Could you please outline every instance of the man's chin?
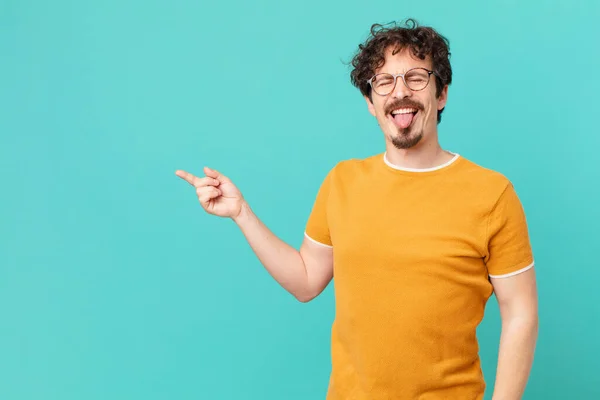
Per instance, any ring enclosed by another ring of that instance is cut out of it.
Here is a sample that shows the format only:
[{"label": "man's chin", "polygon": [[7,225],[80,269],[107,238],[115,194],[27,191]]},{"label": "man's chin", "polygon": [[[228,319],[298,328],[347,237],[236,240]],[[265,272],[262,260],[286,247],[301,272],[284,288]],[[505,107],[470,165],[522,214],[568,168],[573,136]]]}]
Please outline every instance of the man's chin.
[{"label": "man's chin", "polygon": [[396,135],[392,135],[391,140],[393,145],[398,149],[402,150],[409,149],[417,145],[421,140],[423,136],[422,132],[415,134],[411,134],[409,127],[408,129],[400,130]]}]

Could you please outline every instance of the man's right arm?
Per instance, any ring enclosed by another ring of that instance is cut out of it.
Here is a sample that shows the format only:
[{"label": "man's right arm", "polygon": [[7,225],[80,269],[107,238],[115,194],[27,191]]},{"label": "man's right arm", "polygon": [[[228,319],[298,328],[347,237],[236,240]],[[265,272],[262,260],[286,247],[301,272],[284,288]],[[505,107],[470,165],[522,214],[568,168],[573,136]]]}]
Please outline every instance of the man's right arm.
[{"label": "man's right arm", "polygon": [[177,170],[176,175],[186,181],[195,188],[200,203],[204,210],[210,214],[221,217],[229,217],[238,225],[255,253],[263,265],[276,281],[301,302],[308,302],[321,293],[333,277],[333,252],[331,247],[318,244],[305,237],[299,251],[284,242],[272,233],[251,210],[239,190],[228,177],[215,170],[204,167],[205,177],[199,177],[182,170]]},{"label": "man's right arm", "polygon": [[305,236],[299,251],[280,239],[268,229],[252,211],[248,204],[244,202],[238,215],[232,219],[241,230],[255,254],[268,272],[279,284],[301,302],[308,302],[320,294],[326,287],[333,277],[333,247],[318,244]]}]

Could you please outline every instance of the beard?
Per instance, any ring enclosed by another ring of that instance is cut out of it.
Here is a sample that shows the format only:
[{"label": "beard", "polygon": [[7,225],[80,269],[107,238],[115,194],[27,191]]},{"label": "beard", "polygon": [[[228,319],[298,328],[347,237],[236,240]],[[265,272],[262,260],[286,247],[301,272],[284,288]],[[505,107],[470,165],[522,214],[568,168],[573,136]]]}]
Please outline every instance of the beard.
[{"label": "beard", "polygon": [[[423,126],[418,132],[414,126],[415,121],[413,120],[412,124],[405,129],[395,126],[395,134],[390,135],[391,143],[398,149],[408,149],[418,144],[423,137]],[[400,99],[392,102],[385,107],[385,115],[389,115],[394,109],[403,108],[413,108],[417,110],[419,118],[422,118],[421,113],[422,115],[425,109],[423,104],[415,100],[409,99]]]},{"label": "beard", "polygon": [[419,143],[423,136],[423,132],[422,130],[418,132],[411,134],[411,127],[404,129],[398,129],[398,134],[391,136],[391,142],[396,148],[401,150],[406,149],[413,147]]}]

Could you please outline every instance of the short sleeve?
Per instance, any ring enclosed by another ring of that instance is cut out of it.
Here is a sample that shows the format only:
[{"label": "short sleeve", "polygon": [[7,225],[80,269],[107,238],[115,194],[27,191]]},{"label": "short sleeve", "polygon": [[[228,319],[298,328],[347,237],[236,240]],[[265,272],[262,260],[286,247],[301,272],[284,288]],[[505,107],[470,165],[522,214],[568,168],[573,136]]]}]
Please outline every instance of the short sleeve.
[{"label": "short sleeve", "polygon": [[333,170],[331,170],[327,175],[321,184],[314,201],[312,209],[307,221],[304,235],[314,242],[328,247],[332,247],[332,244],[329,227],[327,211],[330,195]]},{"label": "short sleeve", "polygon": [[493,278],[502,278],[512,276],[534,267],[534,262],[526,218],[522,205],[512,184],[508,184],[489,215],[487,226],[487,253],[484,259],[487,267],[489,276]]}]

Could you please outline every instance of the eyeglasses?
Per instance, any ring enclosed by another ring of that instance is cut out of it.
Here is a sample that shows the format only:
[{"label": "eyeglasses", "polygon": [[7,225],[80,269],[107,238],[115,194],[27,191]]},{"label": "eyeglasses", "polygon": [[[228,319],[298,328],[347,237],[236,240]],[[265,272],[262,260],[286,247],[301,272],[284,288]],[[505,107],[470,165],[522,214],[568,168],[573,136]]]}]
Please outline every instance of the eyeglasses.
[{"label": "eyeglasses", "polygon": [[425,89],[428,85],[430,76],[433,74],[438,75],[434,72],[424,68],[413,68],[402,74],[396,74],[396,75],[385,73],[376,74],[367,81],[375,92],[379,95],[384,96],[389,95],[395,88],[398,77],[401,77],[406,87],[413,91],[419,91]]}]

